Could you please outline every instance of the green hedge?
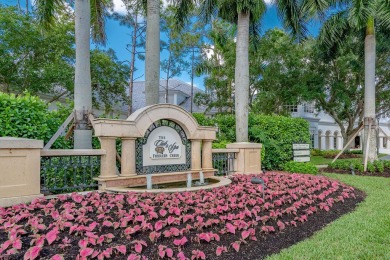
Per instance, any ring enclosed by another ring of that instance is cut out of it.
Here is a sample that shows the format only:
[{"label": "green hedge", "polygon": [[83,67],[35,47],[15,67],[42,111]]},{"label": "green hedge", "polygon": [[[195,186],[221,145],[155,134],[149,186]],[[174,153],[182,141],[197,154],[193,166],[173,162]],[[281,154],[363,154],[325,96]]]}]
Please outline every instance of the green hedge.
[{"label": "green hedge", "polygon": [[290,161],[284,164],[282,169],[285,171],[293,173],[315,174],[319,173],[317,167],[313,164],[309,162],[307,162],[303,163],[299,162]]},{"label": "green hedge", "polygon": [[[258,142],[263,144],[262,157],[262,165],[268,169],[282,169],[283,164],[291,160],[293,155],[292,148],[292,144],[300,142],[306,143],[310,143],[309,123],[305,120],[300,118],[295,118],[280,116],[274,116],[258,115],[251,113],[249,116],[249,138],[251,142]],[[222,148],[221,144],[231,143],[235,141],[235,119],[234,115],[227,114],[223,115],[217,115],[212,118],[208,118],[201,114],[194,114],[195,117],[200,125],[213,126],[218,126],[219,130],[218,136],[218,140],[213,144],[215,148]]]},{"label": "green hedge", "polygon": [[[69,108],[61,107],[57,110],[53,111],[48,111],[48,105],[42,100],[27,93],[17,96],[0,92],[0,136],[8,136],[44,140],[45,143],[49,141],[58,128],[64,121],[71,111]],[[72,140],[65,141],[63,138],[59,138],[55,143],[52,148],[72,148]]]},{"label": "green hedge", "polygon": [[[364,166],[362,160],[363,159],[352,159],[348,160],[337,160],[333,163],[328,164],[328,168],[333,169],[345,170],[349,170],[353,169],[363,173],[364,169]],[[367,171],[372,173],[376,172],[379,173],[383,173],[386,169],[386,171],[390,171],[390,161],[388,161],[376,160],[376,161],[367,163]]]}]

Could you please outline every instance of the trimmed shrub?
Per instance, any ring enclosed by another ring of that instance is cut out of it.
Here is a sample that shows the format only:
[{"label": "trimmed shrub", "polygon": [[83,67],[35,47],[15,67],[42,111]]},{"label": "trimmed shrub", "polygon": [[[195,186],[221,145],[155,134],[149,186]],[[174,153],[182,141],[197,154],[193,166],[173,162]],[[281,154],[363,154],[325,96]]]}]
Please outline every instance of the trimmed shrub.
[{"label": "trimmed shrub", "polygon": [[292,173],[296,173],[313,174],[317,174],[318,172],[318,171],[317,167],[313,164],[309,162],[303,162],[305,163],[290,161],[283,165],[283,170]]},{"label": "trimmed shrub", "polygon": [[[24,95],[18,95],[2,93],[0,91],[0,136],[6,136],[26,138],[44,140],[45,143],[49,141],[58,128],[70,113],[70,109],[60,106],[58,110],[54,111],[49,111],[48,106],[45,102],[37,97],[32,96],[28,93],[24,93]],[[54,143],[53,148],[72,148],[72,140],[66,141],[60,138]]]},{"label": "trimmed shrub", "polygon": [[322,156],[323,155],[321,150],[319,149],[312,149],[311,152],[311,156]]},{"label": "trimmed shrub", "polygon": [[[309,123],[303,119],[280,116],[276,116],[256,115],[252,113],[249,116],[249,141],[254,142],[263,143],[262,156],[262,165],[267,169],[281,169],[283,164],[291,160],[293,155],[292,144],[301,142],[306,143],[310,143]],[[217,115],[213,118],[207,118],[203,115],[195,114],[195,117],[200,125],[212,126],[216,126],[220,129],[217,136],[218,140],[213,145],[214,148],[225,148],[225,145],[229,143],[235,142],[236,137],[235,128],[235,116],[230,114]]]}]

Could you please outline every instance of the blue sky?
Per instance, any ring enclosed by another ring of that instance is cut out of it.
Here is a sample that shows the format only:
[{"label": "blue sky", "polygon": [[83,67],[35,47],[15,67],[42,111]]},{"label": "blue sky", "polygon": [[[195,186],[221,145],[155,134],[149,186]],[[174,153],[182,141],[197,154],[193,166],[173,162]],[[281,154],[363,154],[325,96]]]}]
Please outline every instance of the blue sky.
[{"label": "blue sky", "polygon": [[[120,26],[118,22],[110,19],[108,19],[106,23],[107,43],[106,47],[99,47],[103,49],[112,48],[116,52],[118,59],[124,61],[129,59],[130,53],[126,49],[126,45],[130,43],[131,37],[131,29],[121,26]],[[278,19],[276,7],[269,5],[267,11],[263,19],[262,24],[263,28],[262,29],[264,33],[267,29],[277,28],[282,28],[281,21]],[[136,63],[136,67],[135,78],[140,78],[137,80],[144,80],[144,62],[138,60]],[[320,27],[319,23],[313,22],[309,27],[309,31],[312,36],[316,36]],[[204,89],[203,78],[204,77],[194,78],[194,82],[197,87]],[[183,72],[181,76],[175,77],[185,82],[190,82],[190,77],[187,72]],[[8,5],[17,5],[17,0],[0,0],[0,3]],[[123,11],[120,0],[114,0],[116,11]],[[165,52],[161,52],[161,60],[164,60],[167,56]],[[25,4],[25,0],[20,0],[22,6],[23,8]],[[161,70],[160,75],[162,79],[165,75]],[[267,2],[271,0],[266,0]]]}]

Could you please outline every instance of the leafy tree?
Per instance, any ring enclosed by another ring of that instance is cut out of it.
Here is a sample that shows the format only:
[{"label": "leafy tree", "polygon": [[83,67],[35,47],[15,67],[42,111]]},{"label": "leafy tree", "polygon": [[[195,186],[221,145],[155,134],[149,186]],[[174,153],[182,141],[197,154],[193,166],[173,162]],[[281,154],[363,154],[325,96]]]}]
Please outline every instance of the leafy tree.
[{"label": "leafy tree", "polygon": [[[331,50],[342,46],[344,41],[345,35],[350,35],[351,31],[358,35],[362,35],[361,42],[364,38],[364,51],[365,55],[364,62],[365,66],[364,89],[364,116],[365,124],[364,139],[367,140],[369,129],[369,120],[375,125],[375,118],[376,114],[375,107],[375,86],[376,78],[375,74],[376,48],[376,44],[375,29],[381,27],[385,30],[390,30],[390,1],[386,0],[368,0],[364,1],[356,0],[336,0],[325,2],[321,8],[323,10],[329,6],[334,7],[339,4],[336,12],[328,18],[321,29],[320,40]],[[368,160],[373,161],[377,159],[376,150],[377,147],[374,127],[372,127],[370,135],[368,155]],[[312,10],[309,6],[307,10]],[[366,151],[364,151],[365,157],[366,155]],[[312,1],[313,3],[318,1]]]},{"label": "leafy tree", "polygon": [[[15,7],[0,7],[0,56],[0,86],[3,91],[20,94],[26,90],[33,94],[51,94],[50,102],[57,101],[61,96],[73,94],[74,64],[74,28],[72,20],[68,16],[64,16],[47,32],[43,34],[33,15],[27,16],[17,11]],[[119,61],[112,50],[104,51],[94,49],[91,53],[91,64],[94,99],[94,107],[103,106],[107,113],[112,107],[113,103],[123,101],[126,83],[129,77],[127,72],[130,68]]]},{"label": "leafy tree", "polygon": [[[314,44],[312,53],[309,59],[306,83],[308,87],[307,91],[309,100],[314,100],[319,110],[326,111],[335,121],[339,125],[345,144],[349,139],[361,126],[365,113],[365,90],[364,86],[365,82],[364,74],[365,68],[363,51],[364,47],[357,34],[353,32],[349,35],[345,35],[343,45],[338,47],[331,55],[319,46]],[[376,102],[377,106],[382,113],[390,112],[390,72],[389,68],[390,52],[390,37],[385,33],[380,32],[377,36],[377,50],[378,55],[376,61],[377,65],[376,74]]]},{"label": "leafy tree", "polygon": [[298,104],[307,96],[307,85],[305,81],[307,75],[310,71],[307,65],[313,41],[309,40],[301,43],[296,43],[292,37],[282,30],[274,29],[266,32],[259,41],[259,46],[250,59],[259,65],[253,67],[258,68],[249,75],[255,78],[252,84],[257,94],[252,106],[252,111],[255,111],[267,114],[287,114],[291,111],[285,111],[285,105]]}]

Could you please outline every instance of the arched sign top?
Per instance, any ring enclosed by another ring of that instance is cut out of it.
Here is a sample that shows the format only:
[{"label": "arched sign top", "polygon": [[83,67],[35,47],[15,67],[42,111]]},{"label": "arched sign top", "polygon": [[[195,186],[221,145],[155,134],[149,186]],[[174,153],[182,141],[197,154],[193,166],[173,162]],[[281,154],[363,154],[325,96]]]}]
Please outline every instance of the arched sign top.
[{"label": "arched sign top", "polygon": [[215,134],[215,128],[211,127],[200,127],[194,117],[189,113],[185,110],[179,106],[174,105],[170,104],[157,104],[142,108],[136,111],[125,120],[134,122],[141,136],[143,136],[151,125],[155,122],[164,119],[168,120],[173,121],[182,127],[186,134],[188,139],[192,139],[197,138],[197,132],[202,129],[203,130],[212,130]]},{"label": "arched sign top", "polygon": [[100,136],[124,138],[138,138],[143,137],[148,129],[153,123],[163,119],[172,121],[181,126],[188,139],[209,140],[216,140],[216,133],[217,129],[214,127],[199,126],[195,118],[185,110],[179,106],[170,104],[157,104],[142,108],[136,111],[125,120],[98,119],[94,120],[95,135]]}]

